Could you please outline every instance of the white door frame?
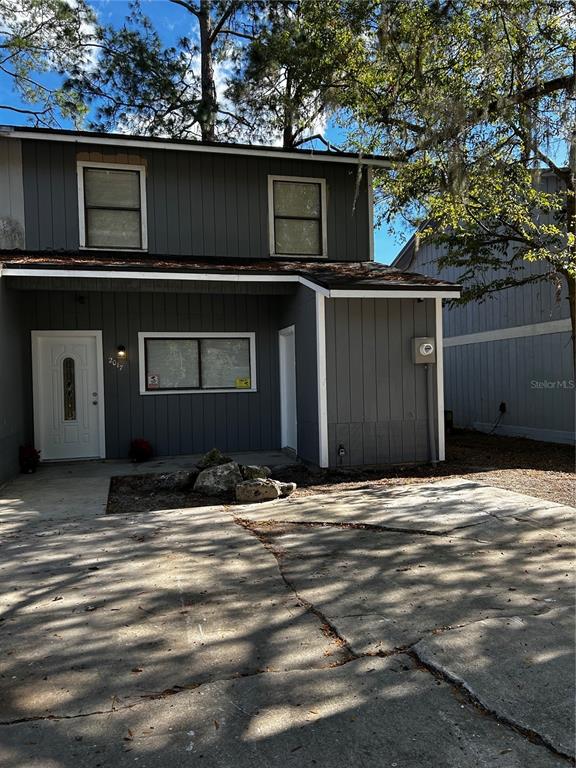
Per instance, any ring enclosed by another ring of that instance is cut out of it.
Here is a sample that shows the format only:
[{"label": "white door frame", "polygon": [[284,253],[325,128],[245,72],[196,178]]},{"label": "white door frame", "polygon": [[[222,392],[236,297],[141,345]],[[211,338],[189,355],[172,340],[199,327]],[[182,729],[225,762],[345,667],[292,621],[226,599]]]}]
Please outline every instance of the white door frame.
[{"label": "white door frame", "polygon": [[[284,366],[282,347],[282,337],[293,336],[294,340],[294,352],[295,350],[295,325],[291,325],[279,330],[278,334],[279,342],[279,366],[280,396],[281,434],[281,448],[290,447],[297,451],[298,446],[297,411],[297,400],[294,404],[295,408],[295,435],[294,440],[296,444],[293,446],[287,446],[286,434],[287,430],[286,423],[286,410],[285,405],[287,400],[286,383],[283,373],[283,364]],[[295,382],[296,385],[296,370],[294,370]]]},{"label": "white door frame", "polygon": [[[99,437],[99,458],[106,458],[105,425],[105,397],[104,386],[102,330],[53,330],[47,331],[37,330],[31,331],[32,354],[33,396],[34,428],[34,441],[41,441],[42,429],[40,409],[44,392],[40,364],[38,342],[40,338],[51,337],[93,337],[96,341],[96,353],[98,398],[99,410],[98,415]],[[43,446],[41,444],[34,446],[41,451]]]}]

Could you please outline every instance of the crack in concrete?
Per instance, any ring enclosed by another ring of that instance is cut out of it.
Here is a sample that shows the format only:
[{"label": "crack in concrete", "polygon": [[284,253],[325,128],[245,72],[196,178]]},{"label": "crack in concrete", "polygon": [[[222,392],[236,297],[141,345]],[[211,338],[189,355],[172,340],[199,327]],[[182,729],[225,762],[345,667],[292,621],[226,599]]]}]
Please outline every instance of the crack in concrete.
[{"label": "crack in concrete", "polygon": [[546,748],[556,756],[563,759],[572,765],[576,765],[576,760],[574,756],[559,749],[548,739],[537,731],[516,722],[511,718],[493,709],[486,704],[482,700],[466,682],[443,668],[438,667],[422,659],[414,647],[406,651],[406,655],[410,656],[417,666],[446,683],[470,705],[484,715],[489,717],[499,724],[507,727],[533,743]]},{"label": "crack in concrete", "polygon": [[[130,703],[119,706],[114,706],[108,710],[98,710],[90,712],[65,715],[48,714],[25,717],[0,722],[0,726],[11,726],[25,723],[41,721],[57,721],[89,717],[101,715],[110,715],[142,706],[151,701],[159,700],[186,692],[190,692],[207,685],[253,677],[265,674],[277,674],[288,672],[306,671],[306,668],[295,667],[290,669],[282,670],[258,669],[253,671],[241,672],[226,676],[208,679],[193,683],[183,684],[176,684],[161,691],[146,693],[135,695],[135,700]],[[333,668],[330,664],[323,667],[313,668],[317,671]]]},{"label": "crack in concrete", "polygon": [[[345,529],[375,530],[441,537],[447,536],[453,531],[482,524],[478,523],[455,527],[447,531],[438,532],[421,529],[408,529],[359,523],[327,523],[312,521],[251,521],[233,516],[234,522],[249,532],[275,557],[280,575],[285,584],[305,610],[320,620],[322,632],[344,651],[343,657],[329,665],[313,669],[325,671],[365,658],[386,657],[398,655],[407,655],[418,668],[444,682],[472,708],[534,743],[545,748],[555,755],[572,765],[576,765],[574,756],[560,750],[544,736],[536,731],[520,724],[486,705],[466,682],[444,669],[437,667],[421,658],[415,647],[422,637],[408,644],[385,650],[357,653],[339,633],[335,625],[314,605],[300,595],[296,587],[286,576],[282,567],[283,552],[278,551],[265,533],[256,529],[266,523],[313,527],[336,527]],[[110,709],[69,715],[42,715],[19,718],[9,721],[0,721],[0,726],[9,726],[38,721],[58,721],[113,714],[140,706],[152,701],[194,690],[206,685],[266,674],[275,674],[306,671],[298,668],[287,670],[257,670],[185,685],[175,685],[163,691],[140,695],[138,700],[122,706],[114,706]],[[484,620],[485,617],[462,624],[422,630],[423,635],[455,630]],[[545,610],[539,613],[532,613],[527,615],[541,615]]]},{"label": "crack in concrete", "polygon": [[335,528],[347,530],[365,530],[381,532],[402,533],[424,536],[429,536],[442,538],[447,537],[455,531],[478,526],[488,521],[485,521],[458,526],[442,531],[434,531],[426,529],[409,528],[357,522],[331,521],[321,521],[277,520],[272,518],[264,520],[252,520],[234,516],[234,520],[255,535],[254,528],[263,528],[275,526],[294,526],[312,528]]},{"label": "crack in concrete", "polygon": [[[396,655],[407,655],[421,669],[449,685],[455,694],[460,695],[467,705],[489,717],[498,724],[504,726],[533,743],[545,748],[556,756],[576,766],[575,757],[560,750],[544,736],[536,731],[520,724],[487,706],[464,681],[444,670],[439,669],[421,659],[415,648],[421,637],[409,644],[384,651],[357,653],[352,647],[339,633],[337,629],[318,608],[301,596],[294,585],[285,575],[282,568],[282,553],[276,550],[267,536],[262,532],[255,529],[260,521],[251,521],[235,517],[234,521],[255,536],[276,558],[280,575],[286,585],[305,608],[323,622],[323,627],[328,627],[331,635],[346,649],[348,656],[336,666],[341,666],[350,662],[368,657],[386,657]],[[304,522],[303,524],[312,526],[333,525],[343,528],[374,527],[367,524],[344,523],[332,524],[321,524]],[[430,629],[430,633],[448,631],[473,624],[483,620],[483,618],[452,627]],[[440,534],[435,532],[431,535],[446,535],[447,531]]]},{"label": "crack in concrete", "polygon": [[293,583],[289,580],[285,574],[281,563],[282,553],[277,550],[265,534],[252,528],[250,521],[240,518],[234,517],[234,522],[246,530],[252,535],[275,557],[279,573],[286,586],[295,596],[298,601],[304,608],[309,613],[315,616],[321,623],[321,628],[325,636],[331,639],[339,648],[343,649],[344,659],[337,663],[331,664],[332,667],[339,666],[352,660],[360,658],[352,649],[348,643],[338,632],[336,628],[322,612],[311,603],[301,596]]}]

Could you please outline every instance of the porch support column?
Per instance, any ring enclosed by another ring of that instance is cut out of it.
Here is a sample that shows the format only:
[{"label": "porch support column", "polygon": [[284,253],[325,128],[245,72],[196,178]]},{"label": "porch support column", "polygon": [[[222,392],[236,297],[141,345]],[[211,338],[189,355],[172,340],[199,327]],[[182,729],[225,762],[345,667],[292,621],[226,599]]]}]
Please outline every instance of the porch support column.
[{"label": "porch support column", "polygon": [[442,298],[435,298],[435,324],[436,346],[437,360],[436,364],[437,384],[437,402],[438,434],[438,461],[445,461],[445,435],[444,412],[444,390],[443,367],[443,319]]},{"label": "porch support column", "polygon": [[319,439],[318,462],[320,467],[327,468],[329,464],[328,451],[328,433],[327,400],[326,353],[325,296],[319,292],[315,292],[316,310],[316,344],[317,366],[318,400],[318,419]]}]

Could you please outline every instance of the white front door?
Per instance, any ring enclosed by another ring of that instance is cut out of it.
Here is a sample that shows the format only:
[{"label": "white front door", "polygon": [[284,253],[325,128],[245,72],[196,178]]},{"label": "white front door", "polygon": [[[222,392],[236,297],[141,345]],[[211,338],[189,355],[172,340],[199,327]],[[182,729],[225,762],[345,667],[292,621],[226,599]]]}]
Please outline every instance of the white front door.
[{"label": "white front door", "polygon": [[280,385],[281,421],[281,447],[292,449],[295,453],[297,450],[297,414],[296,391],[295,326],[290,326],[279,331]]},{"label": "white front door", "polygon": [[51,332],[33,331],[32,336],[34,371],[34,415],[36,448],[41,451],[41,460],[72,459],[103,457],[103,410],[101,333],[97,332]]}]

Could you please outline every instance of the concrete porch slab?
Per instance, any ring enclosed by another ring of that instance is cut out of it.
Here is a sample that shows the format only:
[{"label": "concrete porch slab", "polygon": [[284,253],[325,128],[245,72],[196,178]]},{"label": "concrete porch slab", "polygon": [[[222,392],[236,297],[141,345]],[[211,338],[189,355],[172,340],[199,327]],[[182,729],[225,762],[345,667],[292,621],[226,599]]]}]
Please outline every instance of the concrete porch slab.
[{"label": "concrete porch slab", "polygon": [[[110,478],[117,476],[171,472],[192,467],[201,458],[202,453],[188,456],[159,457],[147,462],[135,463],[125,460],[103,460],[42,463],[35,474],[20,475],[0,487],[0,519],[4,525],[17,524],[24,519],[29,521],[36,520],[43,524],[50,520],[67,519],[81,511],[83,515],[97,516],[105,513]],[[297,460],[280,451],[232,453],[231,458],[241,464],[257,464],[271,466],[298,464]]]}]

